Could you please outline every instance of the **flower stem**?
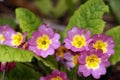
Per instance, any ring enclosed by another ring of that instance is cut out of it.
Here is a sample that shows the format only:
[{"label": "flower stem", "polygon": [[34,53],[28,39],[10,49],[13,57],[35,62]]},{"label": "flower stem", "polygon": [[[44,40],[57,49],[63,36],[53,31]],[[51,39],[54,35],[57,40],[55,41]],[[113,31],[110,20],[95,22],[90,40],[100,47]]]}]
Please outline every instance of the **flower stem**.
[{"label": "flower stem", "polygon": [[2,79],[0,80],[5,80],[5,76],[7,65],[9,63],[6,63],[5,68],[3,71],[2,75]]},{"label": "flower stem", "polygon": [[2,80],[6,79],[5,78],[5,73],[6,71],[4,69],[2,76]]}]

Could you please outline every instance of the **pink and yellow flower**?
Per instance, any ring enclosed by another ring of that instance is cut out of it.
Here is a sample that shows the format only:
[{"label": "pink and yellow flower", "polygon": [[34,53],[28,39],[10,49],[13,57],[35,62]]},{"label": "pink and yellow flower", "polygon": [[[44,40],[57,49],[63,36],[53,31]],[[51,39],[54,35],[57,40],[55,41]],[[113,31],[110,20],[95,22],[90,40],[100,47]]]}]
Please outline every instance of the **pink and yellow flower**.
[{"label": "pink and yellow flower", "polygon": [[31,37],[28,42],[29,46],[29,50],[33,51],[35,54],[44,58],[45,58],[49,55],[53,55],[54,54],[54,50],[58,48],[60,45],[60,43],[59,38],[60,40],[60,35],[59,34],[54,32],[52,28],[47,28],[47,26],[45,25],[41,25],[39,28],[39,30],[33,33]]},{"label": "pink and yellow flower", "polygon": [[45,77],[40,77],[40,80],[69,80],[67,77],[66,73],[65,72],[61,72],[57,70],[54,70],[50,76],[50,74]]},{"label": "pink and yellow flower", "polygon": [[102,50],[103,53],[109,55],[107,56],[112,56],[110,55],[114,54],[114,42],[112,38],[112,37],[104,35],[105,34],[96,34],[91,38],[93,39],[92,46],[95,50]]},{"label": "pink and yellow flower", "polygon": [[7,40],[12,36],[10,35],[15,33],[15,31],[8,25],[3,25],[5,26],[0,26],[0,44],[5,44],[6,43],[6,39]]},{"label": "pink and yellow flower", "polygon": [[64,40],[65,44],[65,47],[68,49],[70,49],[75,52],[78,51],[89,50],[88,46],[91,41],[90,37],[89,39],[91,33],[90,30],[86,31],[86,34],[84,29],[80,29],[76,27],[73,27],[72,29],[68,31],[68,35],[67,36]]},{"label": "pink and yellow flower", "polygon": [[0,44],[4,44],[9,46],[16,47],[20,46],[25,40],[26,36],[26,33],[22,34],[18,32],[17,32],[14,30],[8,25],[3,25],[5,26],[0,26]]},{"label": "pink and yellow flower", "polygon": [[97,50],[99,51],[86,51],[82,52],[80,57],[79,60],[80,66],[79,64],[78,73],[79,74],[81,75],[81,72],[83,76],[88,77],[91,73],[93,77],[97,79],[101,77],[100,76],[105,74],[106,72],[106,66],[107,68],[110,64],[108,60],[109,57],[105,55],[102,54],[102,51]]}]

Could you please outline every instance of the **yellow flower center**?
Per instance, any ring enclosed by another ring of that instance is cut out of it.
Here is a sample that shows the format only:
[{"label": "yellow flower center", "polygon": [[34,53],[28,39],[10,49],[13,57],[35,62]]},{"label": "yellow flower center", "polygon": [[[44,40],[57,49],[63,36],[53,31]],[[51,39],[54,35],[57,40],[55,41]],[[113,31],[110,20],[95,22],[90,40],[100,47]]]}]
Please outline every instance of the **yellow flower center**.
[{"label": "yellow flower center", "polygon": [[58,76],[54,78],[49,79],[52,80],[62,80],[62,78]]},{"label": "yellow flower center", "polygon": [[51,41],[47,35],[43,35],[42,37],[38,37],[37,40],[36,39],[38,49],[40,49],[44,50],[48,49],[48,48],[51,43]]},{"label": "yellow flower center", "polygon": [[93,44],[93,46],[96,50],[101,49],[103,52],[104,54],[107,50],[107,43],[102,41],[103,40],[99,40],[94,43],[96,44]]},{"label": "yellow flower center", "polygon": [[22,34],[18,32],[18,33],[13,35],[12,38],[13,41],[12,42],[13,45],[18,46],[22,43],[23,38]]},{"label": "yellow flower center", "polygon": [[78,63],[78,61],[79,55],[75,55],[73,58],[74,60],[74,64],[77,65]]},{"label": "yellow flower center", "polygon": [[100,58],[99,58],[94,54],[91,55],[86,57],[86,67],[90,69],[95,69],[99,68],[99,65],[101,61]]},{"label": "yellow flower center", "polygon": [[5,40],[5,38],[1,33],[0,35],[0,41],[2,44]]},{"label": "yellow flower center", "polygon": [[86,45],[86,40],[84,36],[82,35],[77,35],[75,36],[74,37],[72,43],[72,45],[76,47],[76,48],[80,48]]}]

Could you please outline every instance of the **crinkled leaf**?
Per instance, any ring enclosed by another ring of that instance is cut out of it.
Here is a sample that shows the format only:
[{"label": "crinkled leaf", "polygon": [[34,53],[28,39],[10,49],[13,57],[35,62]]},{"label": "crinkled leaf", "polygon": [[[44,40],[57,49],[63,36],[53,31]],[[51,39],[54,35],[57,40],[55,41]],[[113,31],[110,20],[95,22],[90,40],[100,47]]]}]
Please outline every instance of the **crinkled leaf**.
[{"label": "crinkled leaf", "polygon": [[10,61],[19,62],[31,62],[32,59],[34,55],[34,53],[28,50],[23,50],[18,48],[14,48],[4,45],[0,45],[0,62],[12,62]]},{"label": "crinkled leaf", "polygon": [[54,56],[48,56],[48,57],[44,59],[40,57],[36,56],[36,58],[42,62],[48,67],[49,67],[53,70],[58,68],[58,62],[56,61]]},{"label": "crinkled leaf", "polygon": [[8,24],[9,25],[13,28],[16,29],[16,24],[13,19],[7,18],[0,18],[0,25],[4,25]]},{"label": "crinkled leaf", "polygon": [[113,37],[115,43],[115,47],[114,51],[115,49],[115,54],[111,56],[110,60],[111,64],[115,64],[116,63],[119,61],[120,61],[120,57],[119,59],[120,55],[120,26],[113,28],[107,31],[106,34]]},{"label": "crinkled leaf", "polygon": [[[5,80],[39,80],[40,76],[40,74],[38,72],[31,68],[21,63],[16,63],[16,67],[13,69],[11,69],[11,71],[7,73],[6,71]],[[0,72],[0,75],[2,75],[2,72]]]},{"label": "crinkled leaf", "polygon": [[92,34],[96,33],[100,33],[103,32],[104,27],[105,25],[105,23],[102,19],[102,15],[103,17],[104,12],[108,12],[108,6],[106,6],[102,0],[88,0],[85,4],[81,5],[79,9],[75,11],[74,15],[72,16],[70,20],[66,29],[65,34],[66,35],[67,30],[71,29],[72,27],[76,26],[80,28],[84,28],[83,27],[87,29],[90,29],[92,32]]},{"label": "crinkled leaf", "polygon": [[16,18],[18,19],[20,26],[20,27],[24,33],[26,30],[28,33],[28,37],[30,37],[32,33],[33,32],[38,29],[39,25],[40,27],[41,22],[37,16],[36,16],[30,11],[24,8],[17,8],[16,11]]}]

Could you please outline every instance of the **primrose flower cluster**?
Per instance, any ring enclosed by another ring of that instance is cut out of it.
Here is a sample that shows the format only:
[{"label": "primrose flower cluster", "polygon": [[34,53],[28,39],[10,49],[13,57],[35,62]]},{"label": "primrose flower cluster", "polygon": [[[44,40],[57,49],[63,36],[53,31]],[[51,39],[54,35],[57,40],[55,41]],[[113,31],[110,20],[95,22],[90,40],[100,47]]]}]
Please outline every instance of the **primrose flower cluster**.
[{"label": "primrose flower cluster", "polygon": [[[17,32],[8,25],[3,25],[5,26],[0,26],[0,44],[2,44],[10,46],[16,48],[26,48],[27,45],[28,48],[26,49],[28,49],[32,51],[37,55],[41,57],[45,58],[49,55],[53,55],[55,53],[55,49],[56,49],[60,46],[60,42],[59,39],[60,39],[60,35],[59,34],[54,32],[54,30],[46,25],[41,25],[38,30],[33,33],[31,37],[28,41],[28,42],[24,44],[26,38],[27,32],[26,32],[23,34],[19,32]],[[4,69],[2,65],[3,65],[1,62],[1,67],[2,67],[1,69]],[[3,62],[5,66],[6,63]],[[0,70],[2,71],[4,70]]]},{"label": "primrose flower cluster", "polygon": [[[53,29],[46,25],[41,25],[37,31],[33,32],[31,36],[28,40],[27,44],[24,44],[27,33],[26,32],[23,34],[12,29],[10,26],[6,25],[4,26],[0,26],[0,44],[2,44],[14,47],[15,48],[19,48],[22,44],[22,48],[27,45],[28,49],[32,51],[37,55],[43,58],[45,58],[50,55],[54,55],[55,54],[57,62],[58,61],[63,63],[61,64],[65,64],[68,69],[69,70],[70,70],[78,65],[78,72],[77,70],[78,75],[87,77],[91,75],[95,78],[97,79],[101,77],[100,76],[105,74],[106,73],[106,69],[110,64],[111,63],[107,60],[111,57],[110,56],[114,54],[114,42],[112,38],[113,37],[107,36],[104,34],[96,34],[92,36],[91,35],[91,31],[89,30],[82,29],[75,27],[68,31],[68,33],[65,39],[64,38],[64,43],[62,46],[59,40],[60,39],[60,35],[53,30]],[[47,75],[46,77],[41,77],[40,80],[69,80],[65,72],[61,72],[57,70],[54,70],[51,75]],[[7,63],[2,62],[0,66],[0,70],[2,71],[5,69],[5,65],[8,64],[12,68],[14,67],[14,63],[13,62]],[[9,68],[8,69],[9,71]]]},{"label": "primrose flower cluster", "polygon": [[[96,34],[91,37],[91,30],[85,31],[85,29],[80,29],[76,27],[74,27],[70,30],[68,32],[67,36],[64,40],[64,45],[61,45],[60,47],[60,40],[59,42],[60,36],[59,34],[54,32],[51,28],[45,25],[41,25],[37,31],[33,33],[31,37],[28,41],[29,46],[29,50],[33,51],[35,54],[44,58],[45,58],[49,55],[53,55],[55,52],[56,49],[56,60],[61,62],[66,65],[66,67],[70,70],[76,66],[77,65],[79,65],[78,70],[78,75],[82,75],[86,77],[90,76],[91,75],[95,78],[97,79],[101,77],[100,76],[105,74],[106,72],[106,66],[107,68],[110,64],[111,63],[107,60],[111,57],[110,56],[114,54],[114,42],[112,38],[113,37],[107,36],[104,34]],[[41,80],[46,80],[48,79],[41,78]],[[59,79],[58,76],[57,79]],[[61,78],[60,80],[62,80]]]},{"label": "primrose flower cluster", "polygon": [[[70,31],[69,29],[67,36],[64,40],[64,46],[63,46],[58,49],[59,52],[56,53],[56,59],[66,65],[69,70],[71,70],[71,68],[73,68],[77,65],[79,65],[78,70],[78,75],[82,75],[86,77],[90,76],[91,75],[95,78],[97,79],[101,77],[100,76],[105,74],[106,72],[106,66],[107,68],[110,64],[111,63],[107,60],[111,57],[110,56],[114,54],[114,42],[112,38],[113,37],[107,36],[104,34],[96,34],[91,37],[91,31],[89,30],[85,31],[85,29],[80,29],[76,27],[73,27]],[[59,50],[61,50],[61,52],[60,52]]]}]

